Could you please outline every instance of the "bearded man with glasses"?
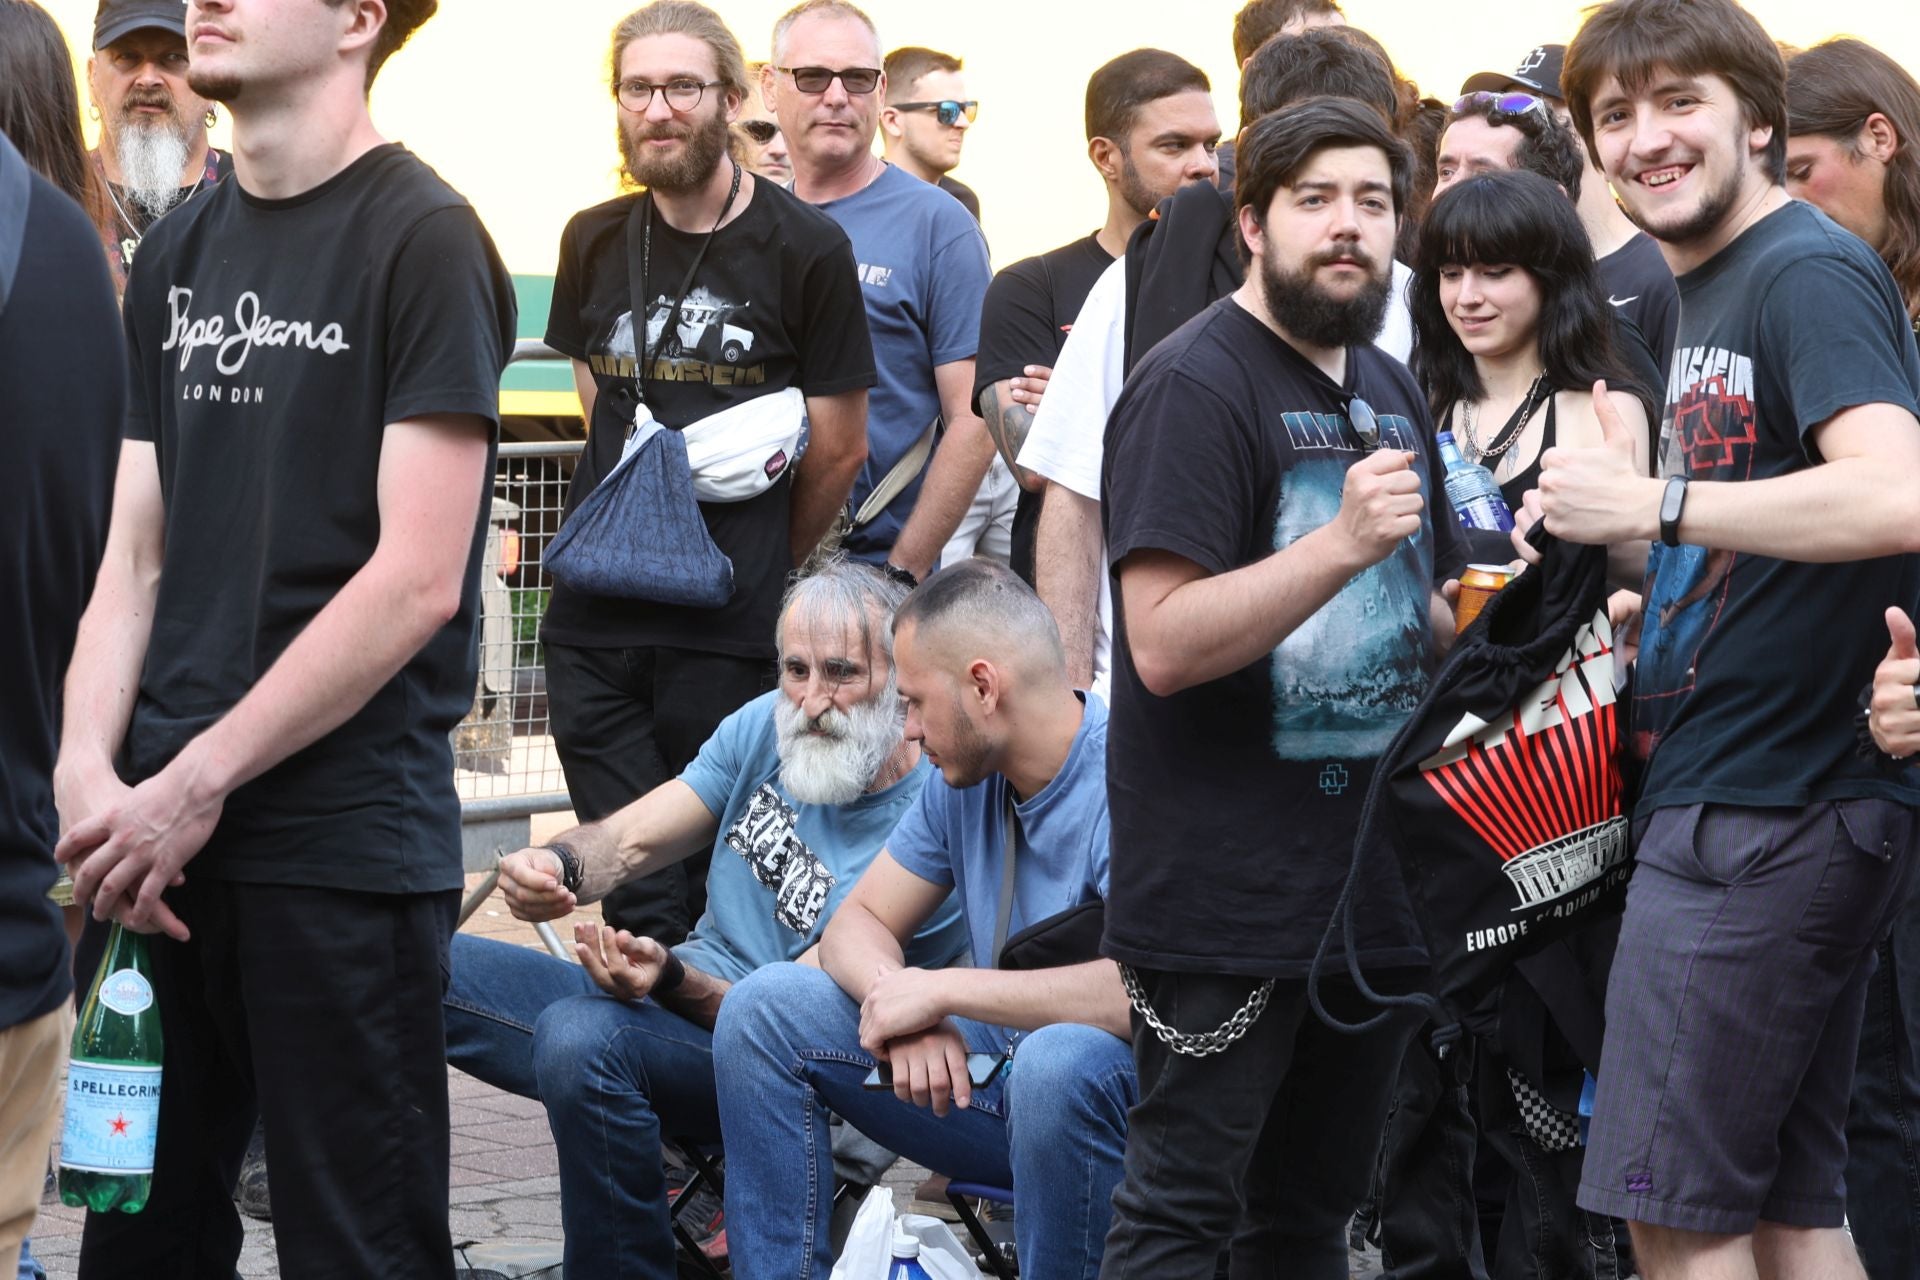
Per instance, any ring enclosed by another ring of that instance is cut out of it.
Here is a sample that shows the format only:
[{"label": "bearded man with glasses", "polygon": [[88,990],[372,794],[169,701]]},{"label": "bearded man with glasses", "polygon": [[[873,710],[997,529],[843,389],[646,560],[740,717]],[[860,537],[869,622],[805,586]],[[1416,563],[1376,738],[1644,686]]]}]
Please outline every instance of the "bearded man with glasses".
[{"label": "bearded man with glasses", "polygon": [[991,271],[985,242],[977,224],[957,202],[871,153],[886,84],[878,37],[870,17],[846,0],[809,0],[783,15],[773,27],[773,58],[762,79],[763,92],[778,116],[795,173],[794,192],[840,223],[852,241],[873,341],[878,380],[868,405],[868,458],[855,484],[845,546],[849,554],[915,580],[930,573],[967,512],[994,458],[994,446],[971,402],[980,313]]},{"label": "bearded man with glasses", "polygon": [[[724,717],[772,686],[773,623],[789,571],[812,551],[840,511],[864,457],[867,388],[874,382],[872,352],[847,237],[833,222],[777,186],[744,172],[728,155],[728,130],[746,95],[745,65],[736,39],[713,10],[682,0],[662,0],[629,14],[613,33],[611,85],[625,174],[646,193],[624,195],[575,215],[564,232],[545,340],[569,357],[590,431],[568,498],[567,518],[616,464],[641,404],[657,422],[677,430],[762,397],[786,396],[811,424],[808,450],[757,493],[709,501],[698,470],[694,477],[704,531],[734,566],[731,598],[710,608],[586,594],[557,583],[543,627],[553,733],[577,813],[594,822],[680,773]],[[669,946],[684,938],[705,907],[706,860],[703,855],[621,888],[607,902],[608,921]]]}]

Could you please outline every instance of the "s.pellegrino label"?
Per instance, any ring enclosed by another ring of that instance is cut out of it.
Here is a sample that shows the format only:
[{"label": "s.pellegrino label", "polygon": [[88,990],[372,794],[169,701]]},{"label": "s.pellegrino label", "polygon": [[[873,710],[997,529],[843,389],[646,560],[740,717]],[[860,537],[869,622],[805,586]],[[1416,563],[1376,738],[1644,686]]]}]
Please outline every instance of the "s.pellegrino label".
[{"label": "s.pellegrino label", "polygon": [[91,985],[73,1036],[60,1155],[59,1188],[63,1204],[99,1211],[140,1212],[150,1196],[162,1085],[162,1038],[146,938],[113,925],[102,964]]}]

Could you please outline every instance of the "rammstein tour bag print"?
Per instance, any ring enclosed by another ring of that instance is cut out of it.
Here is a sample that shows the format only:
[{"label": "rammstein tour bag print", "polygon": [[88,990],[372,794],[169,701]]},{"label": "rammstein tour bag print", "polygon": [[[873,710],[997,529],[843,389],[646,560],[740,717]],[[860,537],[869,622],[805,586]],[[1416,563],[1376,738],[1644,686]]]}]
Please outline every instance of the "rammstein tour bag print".
[{"label": "rammstein tour bag print", "polygon": [[[1617,689],[1618,666],[1606,608],[1605,549],[1563,543],[1537,526],[1529,537],[1543,559],[1502,590],[1458,639],[1421,703],[1383,755],[1367,798],[1349,879],[1314,965],[1315,980],[1337,934],[1351,938],[1355,889],[1367,879],[1401,874],[1433,964],[1432,997],[1376,997],[1386,1004],[1420,1003],[1443,1025],[1461,1020],[1521,962],[1574,933],[1619,914],[1631,868],[1625,767],[1626,699]],[[1369,992],[1347,945],[1348,972]]]}]

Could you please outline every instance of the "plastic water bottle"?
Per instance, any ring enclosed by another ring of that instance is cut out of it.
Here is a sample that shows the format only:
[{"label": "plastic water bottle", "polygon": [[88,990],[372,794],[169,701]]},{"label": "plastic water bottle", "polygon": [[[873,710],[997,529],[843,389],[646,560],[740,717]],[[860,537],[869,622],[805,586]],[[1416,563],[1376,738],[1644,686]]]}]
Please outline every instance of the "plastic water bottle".
[{"label": "plastic water bottle", "polygon": [[931,1280],[930,1275],[918,1261],[920,1246],[918,1238],[898,1232],[894,1239],[892,1260],[889,1265],[887,1280]]},{"label": "plastic water bottle", "polygon": [[1439,431],[1436,440],[1445,471],[1444,482],[1446,493],[1458,519],[1465,528],[1495,532],[1510,532],[1513,527],[1512,515],[1492,474],[1486,467],[1467,461],[1460,451],[1451,432]]},{"label": "plastic water bottle", "polygon": [[103,962],[94,978],[72,1039],[58,1183],[63,1204],[98,1211],[140,1212],[150,1196],[161,1089],[162,1035],[152,984],[147,939],[116,924],[111,929]]}]

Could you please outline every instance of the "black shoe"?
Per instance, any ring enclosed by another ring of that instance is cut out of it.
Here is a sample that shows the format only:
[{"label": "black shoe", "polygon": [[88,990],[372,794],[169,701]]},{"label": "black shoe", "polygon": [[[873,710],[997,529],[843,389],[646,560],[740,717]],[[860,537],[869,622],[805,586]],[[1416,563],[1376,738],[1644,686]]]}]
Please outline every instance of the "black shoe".
[{"label": "black shoe", "polygon": [[270,1222],[272,1218],[266,1153],[260,1132],[256,1129],[255,1137],[244,1158],[237,1182],[234,1197],[237,1206],[244,1215],[260,1221]]}]

